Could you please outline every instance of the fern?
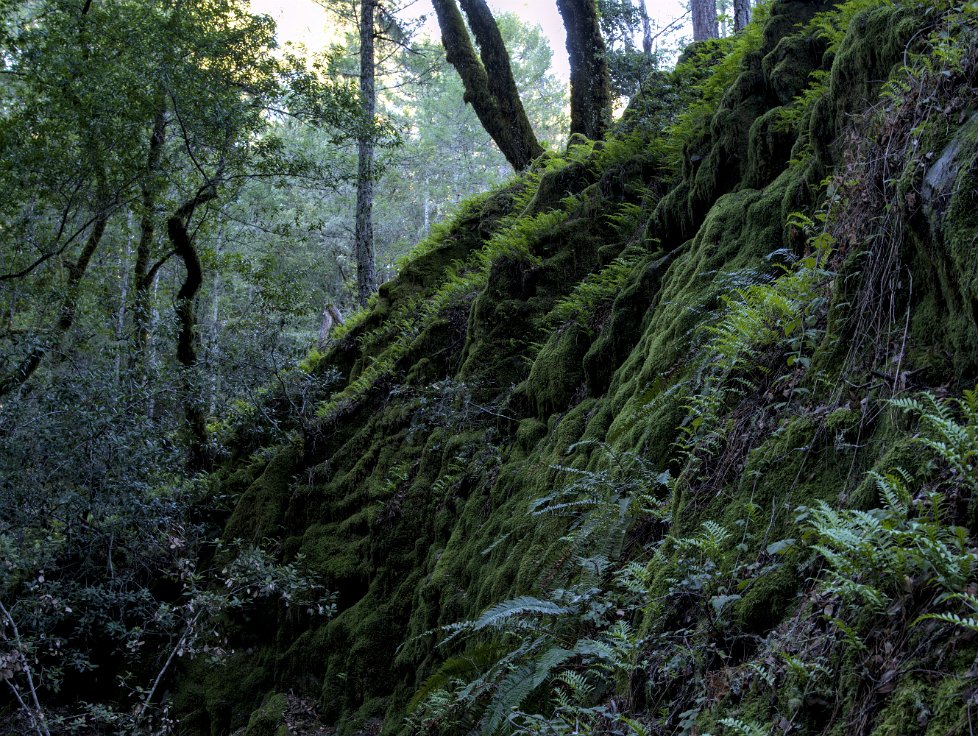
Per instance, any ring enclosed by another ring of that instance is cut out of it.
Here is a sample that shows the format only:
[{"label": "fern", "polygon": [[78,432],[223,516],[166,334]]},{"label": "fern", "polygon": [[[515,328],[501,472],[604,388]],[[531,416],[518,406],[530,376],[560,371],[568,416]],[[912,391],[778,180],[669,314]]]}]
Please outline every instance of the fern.
[{"label": "fern", "polygon": [[943,601],[962,601],[971,612],[964,616],[952,613],[930,613],[919,617],[915,623],[925,620],[937,620],[973,631],[978,632],[978,596],[971,593],[951,593],[941,597]]},{"label": "fern", "polygon": [[478,631],[488,628],[498,628],[509,619],[530,614],[545,616],[558,616],[574,612],[572,607],[562,606],[553,602],[529,596],[521,596],[498,604],[488,609],[477,619],[468,624],[467,628],[473,631]]},{"label": "fern", "polygon": [[[641,606],[647,596],[647,570],[635,561],[616,570],[613,560],[620,554],[625,531],[634,520],[650,513],[661,513],[662,491],[668,491],[669,474],[656,471],[640,453],[619,453],[599,443],[582,443],[568,451],[591,445],[600,450],[601,470],[583,470],[558,465],[553,469],[568,482],[560,488],[532,503],[530,514],[567,519],[567,533],[562,539],[586,573],[572,588],[553,590],[547,597],[523,596],[492,605],[476,619],[443,626],[433,632],[442,634],[442,646],[463,636],[486,642],[511,642],[505,653],[478,673],[469,668],[469,681],[459,686],[453,685],[470,660],[455,660],[426,681],[412,703],[418,715],[412,725],[424,724],[425,714],[449,713],[453,724],[477,714],[472,730],[489,736],[514,728],[522,732],[561,732],[573,724],[607,722],[622,724],[622,733],[641,733],[603,706],[589,702],[612,683],[624,684],[636,666],[643,640],[617,612]],[[540,689],[549,681],[553,684],[551,716],[531,715],[520,709],[546,695]]]},{"label": "fern", "polygon": [[830,73],[825,70],[815,70],[809,76],[809,85],[797,96],[792,100],[791,104],[779,108],[777,121],[774,129],[781,132],[789,132],[799,128],[807,118],[817,102],[828,92]]},{"label": "fern", "polygon": [[576,285],[570,294],[558,301],[552,309],[540,322],[540,327],[548,331],[555,327],[575,321],[584,328],[589,328],[588,321],[600,304],[610,302],[619,294],[623,285],[633,272],[643,253],[625,253],[597,273],[592,274]]},{"label": "fern", "polygon": [[[617,453],[603,443],[592,443],[601,453],[606,466],[601,470],[584,470],[563,466],[553,466],[553,469],[569,480],[561,488],[530,503],[530,513],[534,516],[556,516],[571,519],[567,531],[562,540],[572,552],[580,554],[586,548],[592,557],[614,558],[619,555],[626,531],[639,518],[650,516],[662,516],[670,480],[669,472],[660,472],[638,453],[631,452]],[[568,451],[583,447],[582,443],[571,447]]]},{"label": "fern", "polygon": [[[754,272],[730,274],[731,281],[744,284],[721,298],[724,310],[717,322],[701,329],[707,336],[693,383],[694,387],[675,445],[683,470],[676,484],[680,488],[696,477],[704,460],[716,454],[729,436],[722,419],[732,398],[754,391],[759,379],[771,372],[771,359],[780,355],[781,367],[807,369],[812,355],[824,332],[821,323],[828,306],[828,294],[833,275],[826,267],[833,245],[830,237],[813,233],[808,241],[812,253],[789,266],[779,266],[781,273],[772,278]],[[815,221],[796,212],[789,221],[808,231]],[[768,361],[758,361],[758,355],[769,355]]]},{"label": "fern", "polygon": [[[925,392],[916,397],[899,398],[891,400],[891,405],[908,413],[919,416],[921,434],[918,441],[933,452],[936,457],[944,461],[954,472],[954,479],[974,492],[978,490],[978,389],[966,390],[961,399],[939,399],[929,392]],[[960,422],[957,415],[963,417]]]},{"label": "fern", "polygon": [[406,712],[410,714],[417,710],[421,704],[438,691],[443,691],[450,687],[453,682],[476,679],[480,671],[488,669],[498,658],[500,654],[500,647],[488,644],[484,644],[474,648],[465,654],[449,658],[431,675],[416,690],[406,708]]},{"label": "fern", "polygon": [[548,679],[554,669],[571,657],[575,653],[557,646],[545,650],[538,659],[519,666],[507,675],[499,685],[483,719],[482,733],[488,736],[497,733],[507,720],[512,711],[521,706],[527,697]]},{"label": "fern", "polygon": [[827,41],[829,53],[837,51],[843,40],[855,17],[865,11],[876,9],[884,5],[892,5],[892,0],[848,0],[848,1],[835,6],[830,10],[816,14],[809,23],[809,27],[815,36]]},{"label": "fern", "polygon": [[[909,488],[912,478],[900,469],[885,474],[871,473],[880,495],[883,507],[867,511],[833,509],[823,502],[809,511],[808,526],[816,535],[812,547],[827,563],[820,583],[824,591],[839,596],[843,602],[857,610],[882,611],[901,592],[907,580],[917,580],[935,587],[944,594],[956,596],[972,574],[976,557],[969,548],[966,530],[944,524],[941,519],[939,494],[928,494],[913,508]],[[853,630],[838,625],[851,640],[859,639]],[[835,622],[841,625],[841,616]]]},{"label": "fern", "polygon": [[725,729],[739,736],[767,736],[768,732],[767,730],[754,724],[735,718],[729,717],[718,720],[718,724],[724,726]]}]

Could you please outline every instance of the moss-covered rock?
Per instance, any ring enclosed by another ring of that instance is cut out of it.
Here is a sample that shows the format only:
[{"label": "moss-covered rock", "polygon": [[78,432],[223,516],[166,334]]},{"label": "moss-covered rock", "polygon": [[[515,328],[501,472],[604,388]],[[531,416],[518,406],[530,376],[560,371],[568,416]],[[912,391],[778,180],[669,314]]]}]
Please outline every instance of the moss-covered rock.
[{"label": "moss-covered rock", "polygon": [[286,736],[290,733],[285,721],[285,715],[288,704],[287,696],[280,693],[274,693],[267,696],[260,708],[252,714],[245,729],[243,736]]}]

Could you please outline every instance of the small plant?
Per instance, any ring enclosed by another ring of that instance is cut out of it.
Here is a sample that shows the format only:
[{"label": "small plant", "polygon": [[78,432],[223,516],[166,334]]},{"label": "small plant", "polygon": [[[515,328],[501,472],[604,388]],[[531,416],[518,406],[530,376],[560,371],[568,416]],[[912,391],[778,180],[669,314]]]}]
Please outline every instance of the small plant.
[{"label": "small plant", "polygon": [[834,7],[830,10],[816,14],[809,23],[809,27],[816,37],[823,39],[828,45],[828,51],[833,52],[837,51],[853,21],[860,13],[878,8],[884,5],[892,5],[892,0],[849,0]]},{"label": "small plant", "polygon": [[[413,703],[412,727],[429,734],[460,729],[458,724],[472,724],[464,729],[489,736],[498,733],[553,734],[621,732],[643,734],[641,726],[602,702],[602,697],[614,687],[624,687],[637,663],[644,641],[629,623],[630,614],[646,601],[649,572],[635,560],[617,567],[612,561],[621,556],[627,529],[640,517],[662,518],[669,474],[654,471],[639,453],[617,453],[605,445],[599,445],[605,469],[592,471],[559,466],[554,468],[571,482],[531,504],[531,515],[569,518],[567,534],[561,539],[580,568],[576,584],[541,596],[521,596],[490,607],[478,618],[441,627],[442,646],[466,636],[472,657],[451,659],[424,685]],[[479,653],[492,650],[494,655],[483,659]]]},{"label": "small plant", "polygon": [[965,616],[952,613],[932,613],[921,616],[918,620],[937,620],[973,631],[978,633],[978,596],[971,593],[950,593],[940,597],[938,602],[958,601],[963,602],[968,612]]},{"label": "small plant", "polygon": [[694,75],[707,71],[702,78],[694,80],[693,100],[668,130],[667,149],[674,162],[678,162],[685,148],[707,129],[709,120],[715,113],[723,96],[740,74],[744,61],[763,44],[763,26],[770,13],[770,3],[762,2],[754,6],[751,23],[733,39],[720,39],[703,44],[693,55],[677,67],[676,72],[680,77],[693,71]]},{"label": "small plant", "polygon": [[793,99],[790,105],[785,105],[778,109],[778,119],[774,129],[780,132],[788,132],[798,129],[804,124],[815,105],[829,90],[830,73],[825,70],[815,70],[809,76],[809,85],[798,95]]},{"label": "small plant", "polygon": [[768,736],[768,730],[759,726],[752,722],[748,722],[737,718],[728,717],[719,720],[718,724],[724,727],[727,733],[732,734],[736,734],[736,736]]},{"label": "small plant", "polygon": [[[605,559],[616,559],[621,552],[626,530],[639,518],[664,518],[665,503],[670,483],[669,471],[656,471],[641,454],[631,452],[617,453],[605,444],[597,444],[607,463],[605,469],[593,471],[561,466],[553,468],[571,481],[555,491],[532,502],[529,510],[533,516],[562,516],[570,519],[568,530],[562,540],[575,552],[586,550]],[[569,454],[586,443],[581,443],[568,448]]]},{"label": "small plant", "polygon": [[[929,392],[922,393],[918,398],[902,398],[891,400],[891,404],[897,408],[920,417],[920,434],[918,440],[951,469],[951,482],[962,485],[973,492],[978,491],[978,388],[970,390],[966,390],[961,399],[939,399]],[[959,413],[964,421],[956,418]]]},{"label": "small plant", "polygon": [[941,594],[955,594],[963,588],[973,571],[976,555],[969,549],[966,529],[946,525],[941,518],[941,494],[931,493],[914,502],[908,489],[911,479],[905,472],[899,470],[886,474],[870,473],[879,491],[883,507],[867,511],[833,509],[823,502],[813,509],[803,509],[802,518],[815,537],[812,547],[828,563],[820,586],[826,593],[837,596],[855,610],[881,611],[908,586],[934,588]]},{"label": "small plant", "polygon": [[702,523],[697,533],[686,537],[666,537],[656,552],[655,559],[656,566],[667,571],[665,580],[668,584],[667,598],[695,602],[711,630],[717,632],[729,626],[728,607],[742,598],[743,592],[759,578],[781,565],[775,562],[765,566],[745,556],[754,538],[752,527],[757,525],[759,509],[755,506],[747,506],[748,517],[737,522],[742,529],[739,536],[714,520],[709,520]]},{"label": "small plant", "polygon": [[640,259],[640,254],[626,253],[601,270],[589,276],[575,286],[571,293],[559,300],[553,308],[542,320],[542,326],[548,330],[573,321],[586,330],[591,328],[590,321],[599,305],[611,302],[621,291]]},{"label": "small plant", "polygon": [[[771,278],[751,272],[732,274],[734,281],[748,282],[722,298],[724,310],[717,323],[703,328],[708,338],[701,351],[691,393],[675,444],[683,469],[677,480],[678,488],[688,484],[697,476],[704,460],[715,455],[729,437],[723,418],[732,399],[754,393],[763,378],[778,369],[777,380],[797,382],[810,365],[811,356],[825,332],[822,323],[828,308],[829,288],[834,274],[826,268],[834,245],[830,234],[818,231],[814,221],[801,213],[794,213],[787,224],[809,233],[809,254],[790,265],[778,265],[781,274]],[[787,251],[779,251],[771,256],[783,257]]]},{"label": "small plant", "polygon": [[716,372],[725,374],[754,367],[753,357],[766,348],[783,344],[787,365],[808,367],[808,356],[814,349],[821,334],[818,323],[826,308],[828,299],[826,288],[832,276],[825,268],[831,249],[831,240],[819,236],[809,241],[813,247],[813,252],[790,267],[781,266],[785,273],[769,282],[755,284],[739,289],[731,296],[724,297],[725,313],[718,325],[707,329],[711,338],[707,350],[714,363]]}]

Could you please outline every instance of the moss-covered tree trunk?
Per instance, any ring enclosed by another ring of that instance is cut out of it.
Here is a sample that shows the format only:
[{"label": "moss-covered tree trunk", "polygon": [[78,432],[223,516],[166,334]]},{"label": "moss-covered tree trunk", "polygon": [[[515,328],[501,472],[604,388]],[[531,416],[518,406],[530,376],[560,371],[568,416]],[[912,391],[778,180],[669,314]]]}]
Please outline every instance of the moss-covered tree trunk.
[{"label": "moss-covered tree trunk", "polygon": [[690,0],[690,7],[692,16],[694,41],[702,41],[719,37],[719,26],[716,0]]},{"label": "moss-covered tree trunk", "polygon": [[525,169],[543,150],[534,134],[517,89],[508,54],[498,28],[485,0],[460,0],[479,46],[479,55],[475,50],[456,0],[433,0],[441,32],[447,59],[461,76],[465,90],[465,101],[471,104],[482,124],[513,168],[518,171]]},{"label": "moss-covered tree trunk", "polygon": [[599,24],[595,0],[558,0],[557,5],[563,20],[566,32],[566,45],[569,57],[571,82],[571,134],[579,133],[596,140],[603,136],[611,120],[612,99],[605,47]]},{"label": "moss-covered tree trunk", "polygon": [[[374,193],[373,187],[374,173],[374,145],[372,133],[368,131],[358,139],[358,151],[357,196],[355,230],[355,253],[357,269],[358,303],[364,308],[369,298],[377,289],[377,280],[374,250],[372,213]],[[374,22],[377,0],[361,0],[359,26],[360,56],[359,85],[362,109],[365,120],[372,122],[376,112]]]}]

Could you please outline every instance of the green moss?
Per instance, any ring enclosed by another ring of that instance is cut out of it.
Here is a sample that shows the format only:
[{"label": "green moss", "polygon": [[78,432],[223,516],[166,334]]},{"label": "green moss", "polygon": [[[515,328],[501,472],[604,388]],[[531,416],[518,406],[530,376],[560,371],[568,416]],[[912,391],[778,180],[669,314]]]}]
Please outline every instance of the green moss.
[{"label": "green moss", "polygon": [[301,447],[297,445],[290,445],[274,456],[254,483],[242,494],[228,523],[225,534],[227,539],[243,539],[257,542],[265,538],[279,534],[283,529],[282,522],[288,507],[291,496],[291,488],[297,460],[301,455]]},{"label": "green moss", "polygon": [[966,732],[968,720],[967,707],[963,697],[967,684],[966,679],[958,676],[944,677],[937,682],[912,677],[902,677],[894,692],[889,696],[886,706],[877,718],[870,736],[908,736],[919,734],[930,736],[943,736],[947,734]]},{"label": "green moss", "polygon": [[788,165],[797,136],[794,132],[784,130],[782,124],[782,108],[774,108],[756,117],[748,133],[748,148],[743,181],[744,186],[751,188],[761,187],[782,172]]},{"label": "green moss", "polygon": [[173,699],[174,708],[182,714],[181,726],[189,732],[214,735],[223,734],[248,723],[254,710],[262,703],[270,683],[266,657],[238,651],[229,655],[216,666],[211,665],[201,657],[183,667]]},{"label": "green moss", "polygon": [[871,7],[855,15],[845,28],[845,34],[834,57],[831,71],[830,92],[832,111],[831,123],[819,133],[832,139],[843,131],[854,112],[864,108],[875,96],[883,80],[887,79],[892,68],[903,60],[910,41],[917,33],[920,27],[916,11],[894,4],[886,4],[876,7]]},{"label": "green moss", "polygon": [[857,431],[863,419],[862,414],[847,407],[841,407],[832,411],[826,418],[826,429],[835,436],[850,439],[854,439],[853,433]]},{"label": "green moss", "polygon": [[518,444],[525,452],[529,452],[547,433],[547,425],[535,418],[530,418],[520,422],[517,432],[517,440]]},{"label": "green moss", "polygon": [[244,732],[244,736],[288,736],[289,730],[285,722],[285,713],[288,707],[288,701],[286,695],[279,693],[274,693],[267,696],[259,709],[252,714]]},{"label": "green moss", "polygon": [[811,73],[821,66],[826,45],[813,35],[797,34],[781,38],[772,51],[765,55],[762,62],[764,73],[770,87],[782,105],[790,103],[808,86]]},{"label": "green moss", "polygon": [[[978,143],[978,116],[972,116],[940,154],[925,176],[924,192],[930,212],[930,231],[915,237],[916,270],[925,280],[918,290],[918,300],[911,324],[915,348],[913,358],[916,363],[938,372],[950,366],[955,374],[974,374],[978,367],[975,357],[978,353],[978,263],[975,234],[978,230]],[[941,355],[939,345],[947,345],[947,352]]]},{"label": "green moss", "polygon": [[538,354],[532,365],[526,384],[526,392],[536,409],[538,416],[545,417],[572,404],[574,395],[579,392],[583,381],[582,360],[590,344],[587,334],[578,324],[572,323],[552,334]]}]

